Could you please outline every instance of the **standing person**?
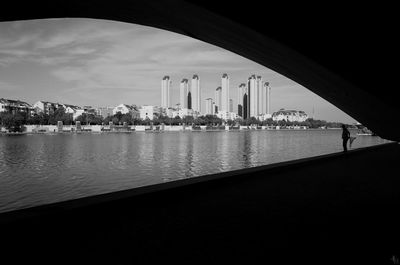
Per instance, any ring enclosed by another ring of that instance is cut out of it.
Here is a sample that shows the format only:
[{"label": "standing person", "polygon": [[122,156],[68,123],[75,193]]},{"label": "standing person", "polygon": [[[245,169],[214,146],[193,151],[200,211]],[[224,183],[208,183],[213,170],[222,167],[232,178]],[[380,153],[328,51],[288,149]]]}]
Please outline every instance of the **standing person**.
[{"label": "standing person", "polygon": [[342,136],[343,144],[344,152],[347,152],[347,143],[350,138],[350,133],[347,128],[346,125],[343,124],[342,127],[343,131],[342,132]]}]

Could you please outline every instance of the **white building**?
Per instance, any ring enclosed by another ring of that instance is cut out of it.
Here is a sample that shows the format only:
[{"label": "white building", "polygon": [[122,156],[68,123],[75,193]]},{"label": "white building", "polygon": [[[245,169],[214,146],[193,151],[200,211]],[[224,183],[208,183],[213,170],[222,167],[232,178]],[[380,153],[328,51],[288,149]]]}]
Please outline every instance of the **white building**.
[{"label": "white building", "polygon": [[84,113],[85,113],[85,110],[83,109],[79,109],[75,110],[73,113],[72,111],[73,116],[73,120],[75,120]]},{"label": "white building", "polygon": [[121,112],[121,114],[126,114],[130,113],[133,109],[133,107],[129,105],[125,104],[121,104],[113,108],[113,112],[112,110],[113,115],[115,115],[119,112]]},{"label": "white building", "polygon": [[214,111],[213,107],[214,108],[213,100],[212,98],[208,98],[206,99],[205,100],[205,114],[214,115]]},{"label": "white building", "polygon": [[180,108],[189,108],[188,103],[188,98],[189,88],[188,79],[183,79],[180,84]]},{"label": "white building", "polygon": [[229,78],[227,74],[223,74],[221,81],[221,105],[218,109],[223,112],[229,112],[229,98],[230,100],[229,93]]},{"label": "white building", "polygon": [[258,92],[257,79],[255,75],[252,75],[248,80],[248,86],[249,96],[248,94],[249,100],[249,113],[250,117],[257,117],[259,113],[258,112]]},{"label": "white building", "polygon": [[52,113],[57,109],[62,106],[64,105],[62,104],[56,103],[44,101],[39,101],[33,104],[33,107],[37,113],[41,113],[48,114]]},{"label": "white building", "polygon": [[266,119],[272,118],[272,115],[270,114],[260,114],[257,118],[261,121],[268,120]]},{"label": "white building", "polygon": [[238,118],[239,116],[238,117],[237,113],[231,112],[219,112],[215,115],[219,118],[223,119],[225,121],[230,120],[234,120]]},{"label": "white building", "polygon": [[173,118],[177,116],[179,116],[181,119],[187,116],[193,116],[195,119],[197,116],[196,112],[191,109],[184,108],[186,109],[177,109],[173,111],[172,112],[172,117],[170,118]]},{"label": "white building", "polygon": [[287,110],[281,109],[278,111],[273,113],[272,115],[272,119],[275,121],[286,120],[286,121],[295,122],[295,121],[299,122],[303,122],[307,120],[308,116],[304,111],[291,110]]},{"label": "white building", "polygon": [[65,108],[65,113],[70,114],[74,114],[76,111],[81,109],[81,107],[73,105],[65,104],[63,104],[64,110]]},{"label": "white building", "polygon": [[200,80],[198,76],[199,75],[193,75],[191,82],[191,86],[190,90],[191,94],[191,106],[193,110],[194,111],[200,113],[201,113],[201,95]]},{"label": "white building", "polygon": [[107,118],[108,117],[113,116],[113,112],[114,108],[112,107],[98,107],[96,110],[96,114],[103,117],[103,118]]},{"label": "white building", "polygon": [[266,99],[265,99],[262,97],[263,85],[262,77],[261,76],[257,76],[256,81],[256,94],[258,102],[257,105],[257,116],[262,114],[263,113],[262,109],[264,104],[266,104]]},{"label": "white building", "polygon": [[1,98],[0,101],[0,112],[20,113],[28,113],[30,116],[33,112],[34,108],[29,104],[25,102],[18,100],[13,100]]},{"label": "white building", "polygon": [[170,107],[170,91],[171,81],[169,76],[164,76],[164,77],[161,82],[161,107],[166,108]]},{"label": "white building", "polygon": [[148,105],[144,105],[139,108],[140,118],[144,120],[148,118],[148,119],[153,120],[154,116],[156,115],[160,115],[161,113],[162,108],[155,106]]},{"label": "white building", "polygon": [[241,83],[238,87],[237,98],[237,106],[238,110],[237,112],[239,116],[243,117],[244,107],[243,101],[244,99],[244,95],[246,91],[246,85],[245,83]]},{"label": "white building", "polygon": [[215,112],[221,111],[222,97],[222,88],[220,87],[218,87],[215,92],[215,107],[216,107],[214,111]]},{"label": "white building", "polygon": [[262,108],[261,114],[270,114],[270,91],[271,89],[269,85],[269,82],[265,82],[262,89],[262,93],[261,94],[263,99]]}]

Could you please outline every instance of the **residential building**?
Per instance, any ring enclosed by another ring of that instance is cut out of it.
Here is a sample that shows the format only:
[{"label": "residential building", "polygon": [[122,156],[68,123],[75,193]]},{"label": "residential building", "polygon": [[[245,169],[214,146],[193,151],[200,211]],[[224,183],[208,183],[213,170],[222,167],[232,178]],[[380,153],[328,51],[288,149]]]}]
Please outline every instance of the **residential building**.
[{"label": "residential building", "polygon": [[238,110],[237,112],[240,117],[243,117],[243,108],[244,104],[243,103],[243,99],[246,88],[246,84],[244,83],[243,83],[238,86],[238,91],[237,96],[238,94],[237,100],[238,106]]},{"label": "residential building", "polygon": [[33,108],[35,109],[36,113],[52,114],[57,109],[62,106],[63,106],[63,104],[50,102],[44,101],[39,101],[33,104]]},{"label": "residential building", "polygon": [[0,101],[0,112],[7,112],[15,114],[16,113],[26,113],[30,116],[33,112],[34,108],[29,104],[23,101],[18,100],[14,100],[1,98]]},{"label": "residential building", "polygon": [[170,91],[171,81],[169,76],[164,76],[164,77],[161,82],[161,106],[162,108],[166,108],[170,107]]},{"label": "residential building", "polygon": [[229,98],[230,100],[229,93],[229,78],[227,74],[225,73],[224,73],[221,80],[221,106],[220,106],[218,111],[227,112],[229,112]]},{"label": "residential building", "polygon": [[188,104],[187,108],[190,109],[192,109],[192,98],[190,90],[189,90],[187,98]]},{"label": "residential building", "polygon": [[172,110],[172,114],[171,118],[173,118],[177,116],[179,116],[181,119],[187,116],[193,116],[195,119],[198,116],[196,112],[194,110],[185,108],[186,109],[177,109],[173,111]]},{"label": "residential building", "polygon": [[79,109],[75,110],[72,114],[73,114],[73,120],[75,120],[84,113],[85,113],[84,109]]},{"label": "residential building", "polygon": [[222,89],[221,87],[217,87],[216,91],[215,92],[215,113],[216,113],[221,110],[222,98]]},{"label": "residential building", "polygon": [[125,104],[121,104],[113,108],[113,115],[117,114],[119,112],[122,114],[126,114],[130,113],[133,109],[134,108],[130,105]]},{"label": "residential building", "polygon": [[261,115],[262,113],[263,104],[267,103],[266,102],[266,100],[263,100],[262,94],[263,88],[263,83],[262,78],[261,76],[257,76],[256,81],[256,87],[257,105],[257,110],[256,112],[257,116]]},{"label": "residential building", "polygon": [[205,99],[205,112],[206,116],[207,114],[212,115],[214,114],[213,105],[213,100],[212,98],[209,98]]},{"label": "residential building", "polygon": [[147,119],[153,120],[155,115],[160,115],[162,112],[162,108],[155,106],[147,105],[143,105],[139,108],[139,112],[140,118],[144,120]]},{"label": "residential building", "polygon": [[201,113],[201,95],[200,80],[197,74],[193,75],[191,82],[191,86],[190,90],[191,94],[191,109],[196,112]]},{"label": "residential building", "polygon": [[272,119],[275,121],[286,120],[286,121],[295,122],[295,121],[299,122],[303,122],[307,120],[308,116],[304,111],[291,110],[287,110],[281,109],[278,111],[273,113],[272,115]]},{"label": "residential building", "polygon": [[251,118],[250,117],[250,111],[249,102],[250,104],[249,97],[249,91],[248,87],[244,87],[243,94],[243,113],[242,111],[243,115],[242,118],[245,119]]},{"label": "residential building", "polygon": [[179,101],[181,109],[182,108],[189,108],[188,104],[189,104],[188,100],[189,88],[188,79],[183,79],[180,84],[180,101]]},{"label": "residential building", "polygon": [[98,107],[96,110],[96,114],[103,117],[104,119],[108,117],[113,116],[113,112],[114,108],[112,107]]},{"label": "residential building", "polygon": [[271,98],[271,87],[269,86],[269,82],[265,82],[264,85],[266,96],[265,112],[266,114],[270,114]]},{"label": "residential building", "polygon": [[217,117],[222,119],[226,121],[229,120],[234,120],[238,118],[239,116],[238,117],[237,113],[231,112],[220,112],[216,114]]},{"label": "residential building", "polygon": [[257,84],[257,80],[255,75],[253,75],[249,77],[248,82],[248,89],[249,95],[248,93],[249,102],[249,106],[248,104],[249,110],[249,117],[254,117],[258,116],[258,95]]},{"label": "residential building", "polygon": [[62,104],[63,108],[64,106],[65,113],[70,114],[74,114],[76,111],[81,109],[81,107],[73,105],[67,104]]}]

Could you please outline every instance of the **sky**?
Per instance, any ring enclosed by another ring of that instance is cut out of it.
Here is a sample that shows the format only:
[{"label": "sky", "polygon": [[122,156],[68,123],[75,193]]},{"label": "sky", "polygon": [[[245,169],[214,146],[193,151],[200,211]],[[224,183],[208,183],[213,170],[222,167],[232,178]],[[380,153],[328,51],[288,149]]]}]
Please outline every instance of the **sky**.
[{"label": "sky", "polygon": [[171,105],[179,104],[179,85],[182,79],[186,78],[190,80],[195,73],[199,76],[202,94],[202,109],[205,108],[205,98],[214,98],[214,91],[221,83],[222,74],[227,73],[230,79],[230,95],[237,110],[237,87],[253,74],[262,76],[263,80],[270,83],[271,91],[271,111],[276,111],[282,108],[303,110],[312,118],[347,123],[352,123],[356,121],[341,110],[299,84],[259,64],[219,47],[182,35],[152,27],[105,20],[66,18],[4,22],[0,22],[0,98],[18,99],[32,104],[40,100],[83,106],[108,106],[113,107],[120,104],[153,105],[161,105],[161,80],[167,74],[172,81],[171,93]]}]

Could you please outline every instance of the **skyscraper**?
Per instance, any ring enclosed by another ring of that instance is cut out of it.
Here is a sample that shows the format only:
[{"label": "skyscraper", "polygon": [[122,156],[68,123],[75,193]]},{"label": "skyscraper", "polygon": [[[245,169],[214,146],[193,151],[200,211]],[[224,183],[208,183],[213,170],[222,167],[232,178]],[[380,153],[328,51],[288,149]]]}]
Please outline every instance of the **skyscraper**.
[{"label": "skyscraper", "polygon": [[164,76],[164,77],[161,82],[161,107],[166,108],[170,107],[170,91],[171,81],[169,76]]},{"label": "skyscraper", "polygon": [[250,110],[249,106],[250,100],[249,95],[249,91],[248,87],[245,86],[244,88],[243,95],[243,119],[247,119],[250,118]]},{"label": "skyscraper", "polygon": [[246,85],[247,84],[243,83],[238,86],[238,95],[237,99],[238,105],[238,115],[243,118],[243,98],[245,91]]},{"label": "skyscraper", "polygon": [[193,111],[197,111],[197,112],[201,113],[201,96],[200,81],[198,75],[193,75],[191,82],[191,86],[192,106]]},{"label": "skyscraper", "polygon": [[266,114],[271,114],[270,110],[270,106],[271,94],[270,95],[271,91],[271,87],[269,86],[269,82],[265,82],[264,86],[266,87],[266,100],[267,98],[266,105]]},{"label": "skyscraper", "polygon": [[229,112],[229,78],[227,74],[225,73],[224,73],[221,80],[221,89],[222,87],[221,94],[221,108],[220,108],[222,112]]},{"label": "skyscraper", "polygon": [[180,84],[180,106],[182,109],[186,108],[190,108],[188,106],[188,98],[189,88],[188,79],[183,79]]},{"label": "skyscraper", "polygon": [[189,90],[187,97],[188,106],[187,107],[188,109],[192,109],[192,98],[191,93]]},{"label": "skyscraper", "polygon": [[257,76],[256,81],[256,88],[258,104],[257,105],[257,110],[256,112],[257,116],[263,113],[263,103],[265,103],[265,101],[263,101],[262,93],[263,89],[263,85],[262,78],[261,76]]},{"label": "skyscraper", "polygon": [[220,87],[218,87],[215,92],[215,105],[216,107],[215,112],[220,112],[221,110],[221,104],[222,100],[221,102],[222,96],[222,88]]},{"label": "skyscraper", "polygon": [[233,112],[233,99],[229,99],[229,112]]},{"label": "skyscraper", "polygon": [[271,114],[268,112],[270,112],[269,108],[270,102],[270,96],[269,94],[270,90],[269,83],[267,82],[265,82],[263,86],[261,96],[262,94],[262,99],[263,103],[262,108],[262,114]]},{"label": "skyscraper", "polygon": [[209,98],[205,99],[205,112],[206,116],[207,114],[211,115],[215,114],[213,112],[213,102],[212,98]]},{"label": "skyscraper", "polygon": [[248,79],[248,90],[249,106],[248,104],[249,110],[249,117],[256,117],[258,114],[258,93],[257,88],[256,77],[257,76],[253,75]]}]

